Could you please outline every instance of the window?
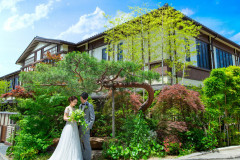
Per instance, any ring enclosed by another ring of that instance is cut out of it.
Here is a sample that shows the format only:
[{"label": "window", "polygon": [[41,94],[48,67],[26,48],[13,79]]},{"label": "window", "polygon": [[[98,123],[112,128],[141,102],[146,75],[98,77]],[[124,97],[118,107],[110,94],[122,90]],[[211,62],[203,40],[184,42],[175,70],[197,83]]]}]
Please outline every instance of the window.
[{"label": "window", "polygon": [[232,55],[231,54],[220,49],[216,48],[217,64],[217,68],[221,68],[231,66],[229,65],[233,65]]},{"label": "window", "polygon": [[102,60],[107,60],[107,57],[106,48],[103,48],[102,51]]},{"label": "window", "polygon": [[184,38],[184,39],[186,43],[185,47],[186,55],[186,61],[189,62],[190,62],[190,50],[189,39],[188,38]]},{"label": "window", "polygon": [[50,52],[52,55],[57,53],[57,46],[53,47],[45,51],[44,50],[43,57],[44,58],[48,57],[46,56],[47,52]]},{"label": "window", "polygon": [[15,87],[19,85],[18,78],[19,77],[15,77]]},{"label": "window", "polygon": [[206,43],[199,40],[196,40],[197,46],[197,66],[201,68],[209,69],[211,68],[210,65],[210,59],[209,48],[208,50],[209,46],[207,43]]},{"label": "window", "polygon": [[122,42],[118,44],[117,52],[118,50],[117,55],[117,60],[119,61],[123,60],[123,54],[122,45],[123,43]]},{"label": "window", "polygon": [[186,57],[186,61],[189,62],[190,62],[190,56],[188,54]]}]

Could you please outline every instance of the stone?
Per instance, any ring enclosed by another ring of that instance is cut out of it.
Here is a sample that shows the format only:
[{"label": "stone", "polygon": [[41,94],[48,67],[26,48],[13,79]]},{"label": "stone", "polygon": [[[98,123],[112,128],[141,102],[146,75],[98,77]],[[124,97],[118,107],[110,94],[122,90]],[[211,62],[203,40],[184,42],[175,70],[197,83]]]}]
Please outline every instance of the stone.
[{"label": "stone", "polygon": [[108,137],[90,137],[90,143],[93,150],[100,150],[104,147],[102,147],[104,142],[105,142],[110,138]]}]

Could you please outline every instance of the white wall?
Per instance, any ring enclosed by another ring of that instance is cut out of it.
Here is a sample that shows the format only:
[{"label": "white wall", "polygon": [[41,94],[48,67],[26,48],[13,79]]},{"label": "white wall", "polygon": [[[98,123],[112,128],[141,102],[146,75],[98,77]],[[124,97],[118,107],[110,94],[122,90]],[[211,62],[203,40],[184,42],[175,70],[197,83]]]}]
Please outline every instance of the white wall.
[{"label": "white wall", "polygon": [[33,57],[34,55],[32,52],[26,59]]},{"label": "white wall", "polygon": [[46,45],[47,45],[47,43],[39,42],[37,46],[33,49],[33,52],[41,48]]},{"label": "white wall", "polygon": [[41,50],[40,50],[38,51],[37,52],[37,58],[36,59],[37,61],[41,59]]},{"label": "white wall", "polygon": [[52,44],[44,48],[44,52],[45,51],[49,49],[57,46],[56,44]]},{"label": "white wall", "polygon": [[64,44],[62,46],[61,44],[60,51],[68,51],[68,45]]},{"label": "white wall", "polygon": [[91,55],[92,55],[99,60],[102,60],[102,49],[107,48],[107,45],[103,46],[102,46],[98,48],[94,49],[89,52],[90,54]]}]

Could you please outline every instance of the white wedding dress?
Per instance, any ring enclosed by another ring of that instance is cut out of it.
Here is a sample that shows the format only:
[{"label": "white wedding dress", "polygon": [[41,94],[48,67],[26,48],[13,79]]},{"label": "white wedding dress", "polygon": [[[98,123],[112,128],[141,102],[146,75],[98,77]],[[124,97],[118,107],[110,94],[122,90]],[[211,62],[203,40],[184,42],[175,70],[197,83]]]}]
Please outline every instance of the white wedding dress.
[{"label": "white wedding dress", "polygon": [[[66,124],[62,131],[60,139],[58,144],[57,147],[52,155],[49,160],[82,160],[82,153],[81,149],[79,136],[78,127],[76,122],[66,122]],[[66,107],[64,112],[69,114],[69,116],[70,116],[73,110],[72,107],[68,106],[69,107]]]}]

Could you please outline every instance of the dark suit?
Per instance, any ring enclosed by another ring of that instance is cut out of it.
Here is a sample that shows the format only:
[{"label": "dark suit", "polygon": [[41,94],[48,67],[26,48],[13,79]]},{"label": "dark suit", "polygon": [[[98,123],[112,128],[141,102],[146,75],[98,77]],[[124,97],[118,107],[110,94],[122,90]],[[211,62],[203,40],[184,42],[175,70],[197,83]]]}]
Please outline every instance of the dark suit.
[{"label": "dark suit", "polygon": [[94,109],[93,105],[88,102],[87,101],[84,105],[80,104],[79,109],[84,109],[85,115],[85,120],[88,126],[87,127],[85,130],[85,135],[84,132],[84,127],[80,126],[79,127],[79,133],[81,145],[83,157],[83,160],[91,160],[91,153],[92,151],[90,143],[90,128],[91,130],[95,119]]}]

